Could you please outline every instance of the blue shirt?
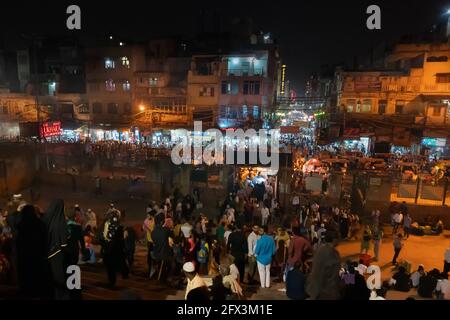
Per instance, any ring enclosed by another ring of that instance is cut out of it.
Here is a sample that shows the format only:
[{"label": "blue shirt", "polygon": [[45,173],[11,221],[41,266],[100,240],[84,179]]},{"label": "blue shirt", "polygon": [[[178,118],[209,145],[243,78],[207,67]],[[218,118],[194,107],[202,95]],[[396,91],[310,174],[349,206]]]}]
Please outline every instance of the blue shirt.
[{"label": "blue shirt", "polygon": [[275,255],[276,251],[276,247],[275,242],[272,237],[271,237],[267,235],[263,235],[257,242],[256,244],[255,251],[256,260],[260,263],[264,265],[267,265],[271,263],[273,255]]}]

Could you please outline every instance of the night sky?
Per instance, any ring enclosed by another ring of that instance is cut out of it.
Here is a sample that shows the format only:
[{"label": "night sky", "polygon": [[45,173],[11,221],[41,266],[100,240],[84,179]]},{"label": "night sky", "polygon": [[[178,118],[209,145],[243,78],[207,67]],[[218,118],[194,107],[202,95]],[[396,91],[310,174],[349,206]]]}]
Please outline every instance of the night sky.
[{"label": "night sky", "polygon": [[[236,17],[251,17],[256,30],[261,30],[272,33],[279,43],[283,60],[287,65],[287,75],[296,90],[303,90],[305,79],[313,72],[318,71],[321,65],[351,61],[355,55],[367,55],[372,47],[378,46],[384,42],[391,42],[406,34],[415,34],[429,30],[434,23],[444,19],[444,12],[450,8],[450,0],[423,0],[417,1],[407,0],[370,0],[322,1],[318,0],[234,1],[207,1],[187,0],[183,1],[127,0],[64,1],[9,1],[1,1],[0,35],[4,38],[20,33],[34,32],[44,34],[63,34],[68,32],[65,28],[67,6],[71,4],[79,4],[82,11],[82,33],[101,37],[111,33],[124,36],[192,35],[199,30],[199,17],[202,9],[211,14],[215,11],[220,13],[222,25]],[[366,7],[371,4],[378,4],[382,9],[382,29],[373,31],[366,30]]]}]

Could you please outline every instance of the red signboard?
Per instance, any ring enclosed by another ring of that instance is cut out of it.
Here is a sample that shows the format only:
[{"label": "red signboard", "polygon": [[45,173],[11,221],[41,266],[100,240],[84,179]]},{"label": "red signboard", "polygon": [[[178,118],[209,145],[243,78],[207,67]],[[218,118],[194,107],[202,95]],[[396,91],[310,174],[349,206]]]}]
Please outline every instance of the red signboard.
[{"label": "red signboard", "polygon": [[46,137],[59,136],[61,133],[61,122],[59,121],[56,121],[52,122],[46,122],[41,125],[41,129],[40,131],[41,137],[48,138]]},{"label": "red signboard", "polygon": [[343,137],[346,138],[359,138],[360,136],[360,129],[358,128],[345,128],[344,131]]},{"label": "red signboard", "polygon": [[298,126],[281,126],[280,129],[280,133],[283,134],[298,134],[300,131]]}]

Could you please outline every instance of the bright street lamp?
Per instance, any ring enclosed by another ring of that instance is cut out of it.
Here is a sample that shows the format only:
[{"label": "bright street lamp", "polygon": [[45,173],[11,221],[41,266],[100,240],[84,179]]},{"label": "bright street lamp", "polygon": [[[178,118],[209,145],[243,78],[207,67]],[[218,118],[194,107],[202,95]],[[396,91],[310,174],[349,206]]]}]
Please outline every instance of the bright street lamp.
[{"label": "bright street lamp", "polygon": [[140,106],[139,104],[139,110],[141,111],[145,111],[145,106],[141,104]]}]

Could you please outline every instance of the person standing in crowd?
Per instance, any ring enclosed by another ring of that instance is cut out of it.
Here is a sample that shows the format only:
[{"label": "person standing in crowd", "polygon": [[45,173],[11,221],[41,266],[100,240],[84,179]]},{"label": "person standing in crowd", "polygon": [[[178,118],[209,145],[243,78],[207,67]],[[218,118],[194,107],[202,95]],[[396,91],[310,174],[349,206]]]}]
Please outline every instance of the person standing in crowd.
[{"label": "person standing in crowd", "polygon": [[361,242],[361,254],[367,254],[370,246],[370,241],[372,238],[372,234],[369,226],[365,226]]},{"label": "person standing in crowd", "polygon": [[293,228],[293,237],[289,243],[288,251],[287,268],[287,272],[295,268],[295,266],[302,266],[305,260],[306,255],[311,252],[312,248],[310,243],[305,237],[301,235],[301,231],[299,227],[295,227],[297,228]]},{"label": "person standing in crowd", "polygon": [[405,213],[403,219],[403,229],[404,235],[402,236],[406,239],[410,238],[409,237],[409,233],[411,228],[412,220],[409,214],[407,213]]},{"label": "person standing in crowd", "polygon": [[248,284],[252,284],[254,281],[254,277],[256,272],[257,266],[256,258],[255,255],[254,251],[256,246],[256,244],[260,237],[259,231],[259,227],[258,225],[254,225],[252,229],[252,231],[249,235],[247,239],[248,245],[248,280],[247,278]]},{"label": "person standing in crowd", "polygon": [[128,265],[129,272],[132,273],[133,271],[134,259],[136,244],[136,231],[131,227],[126,227],[124,231],[124,246],[126,258]]},{"label": "person standing in crowd", "polygon": [[402,222],[403,218],[403,214],[400,212],[396,212],[393,216],[393,222],[394,226],[393,227],[393,234],[397,233],[398,229]]},{"label": "person standing in crowd", "polygon": [[382,241],[383,236],[383,232],[381,228],[377,226],[373,232],[372,235],[373,241],[374,247],[373,245],[374,255],[374,261],[378,261],[379,259],[379,251],[380,245]]},{"label": "person standing in crowd", "polygon": [[172,255],[172,251],[171,247],[169,243],[169,239],[171,235],[171,231],[167,228],[163,226],[164,216],[160,215],[155,218],[155,225],[154,229],[152,233],[153,247],[153,258],[158,266],[158,280],[165,282],[167,280],[169,269],[170,263],[170,259]]},{"label": "person standing in crowd", "polygon": [[45,298],[49,296],[51,290],[48,286],[51,281],[47,260],[48,254],[47,232],[45,224],[37,216],[35,207],[31,205],[23,205],[20,209],[16,217],[17,225],[10,225],[17,231],[15,244],[17,257],[17,267],[19,290],[19,294],[24,298]]},{"label": "person standing in crowd", "polygon": [[104,224],[102,242],[102,251],[103,261],[107,270],[108,282],[111,287],[114,287],[116,282],[116,273],[121,272],[124,279],[128,278],[128,272],[125,261],[124,238],[124,233],[122,225],[120,224],[120,220],[116,212],[111,212],[107,217],[107,219]]},{"label": "person standing in crowd", "polygon": [[208,273],[208,264],[210,252],[208,243],[207,243],[205,234],[200,237],[200,243],[197,252],[197,256],[198,268],[199,274],[203,275],[207,275]]},{"label": "person standing in crowd", "polygon": [[245,259],[248,252],[248,248],[247,239],[242,231],[239,226],[229,235],[227,243],[227,249],[234,258],[234,262],[239,270],[240,276],[240,282],[243,283],[245,270]]},{"label": "person standing in crowd", "polygon": [[68,213],[68,220],[67,224],[68,230],[68,238],[66,252],[67,252],[68,262],[69,265],[77,265],[80,257],[80,252],[83,260],[87,260],[86,257],[87,254],[84,241],[82,229],[80,224],[75,220],[77,216],[76,211]]},{"label": "person standing in crowd", "polygon": [[52,280],[53,298],[57,300],[65,300],[70,298],[70,294],[66,284],[66,271],[69,264],[66,258],[67,254],[66,250],[68,242],[68,227],[64,211],[64,202],[59,199],[52,202],[43,218],[44,223],[45,223],[48,235],[47,239],[48,243],[48,261],[50,265]]},{"label": "person standing in crowd", "polygon": [[307,293],[312,300],[337,300],[341,298],[340,286],[341,281],[339,276],[340,264],[340,257],[338,252],[333,244],[333,239],[327,235],[325,244],[319,247],[315,253],[312,264],[312,269],[307,282]]},{"label": "person standing in crowd", "polygon": [[267,226],[269,220],[270,214],[269,208],[262,202],[261,201],[260,207],[261,207],[260,211],[261,215],[261,226],[263,227]]},{"label": "person standing in crowd", "polygon": [[85,223],[84,228],[87,228],[87,226],[90,226],[92,231],[95,233],[97,229],[97,217],[95,213],[89,208],[86,213]]},{"label": "person standing in crowd", "polygon": [[394,236],[393,247],[394,245],[394,256],[392,262],[393,266],[397,264],[397,259],[403,247],[402,238],[402,236],[399,232],[398,234]]},{"label": "person standing in crowd", "polygon": [[153,263],[152,264],[152,259],[153,241],[151,235],[154,228],[155,223],[153,217],[149,211],[145,220],[144,221],[143,226],[143,230],[145,234],[146,241],[147,247],[147,257],[148,273],[148,277],[151,279],[155,271],[152,267]]},{"label": "person standing in crowd", "polygon": [[444,262],[443,273],[449,273],[450,271],[450,247],[448,247],[445,252],[444,255]]},{"label": "person standing in crowd", "polygon": [[260,231],[261,238],[257,241],[254,253],[256,257],[260,279],[261,288],[270,288],[270,269],[272,258],[276,252],[276,247],[274,239],[270,236],[266,234],[267,227],[263,227]]}]

